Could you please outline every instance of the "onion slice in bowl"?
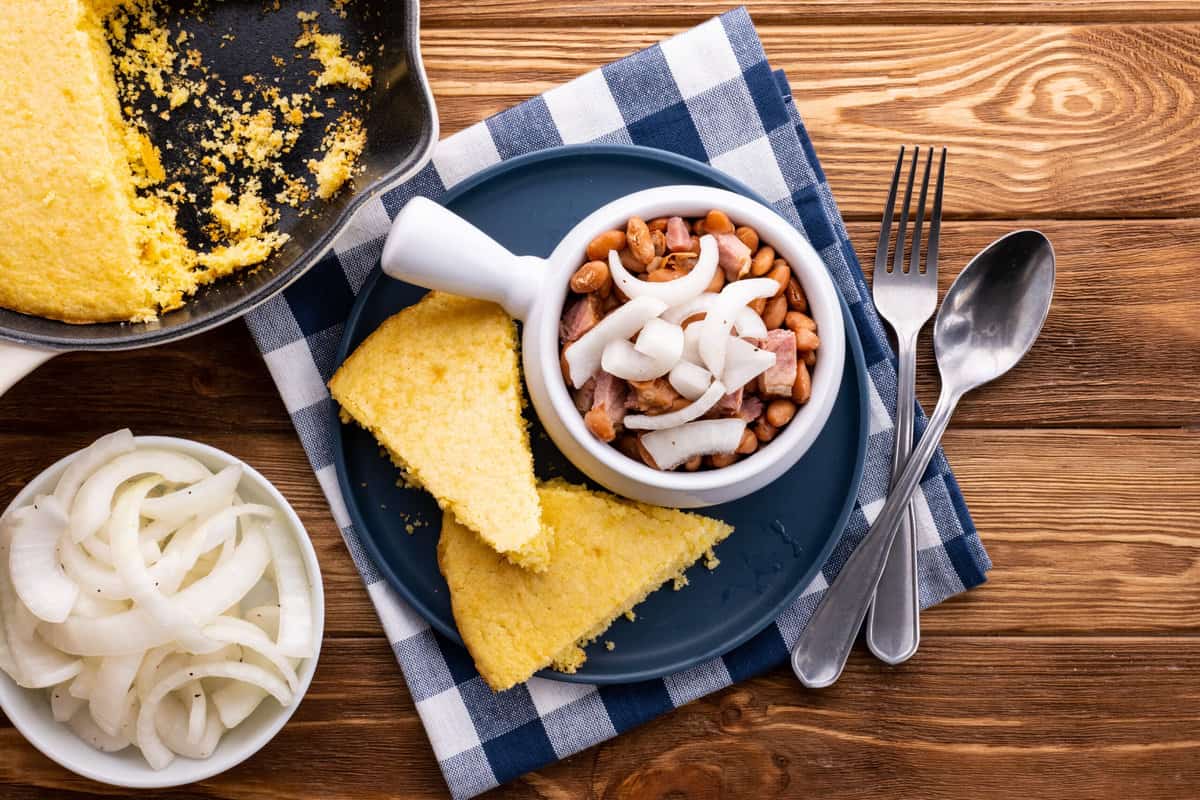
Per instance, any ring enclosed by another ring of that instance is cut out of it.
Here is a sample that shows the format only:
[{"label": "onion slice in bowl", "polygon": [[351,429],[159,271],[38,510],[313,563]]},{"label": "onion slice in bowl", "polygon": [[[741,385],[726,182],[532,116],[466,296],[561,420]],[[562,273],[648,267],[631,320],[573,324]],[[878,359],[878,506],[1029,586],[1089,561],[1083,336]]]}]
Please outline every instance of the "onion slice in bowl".
[{"label": "onion slice in bowl", "polygon": [[[626,340],[620,339],[609,343],[603,351],[601,365],[602,369],[615,377],[631,381],[647,381],[666,375],[678,359],[670,360],[660,360],[638,352],[633,344]],[[682,352],[682,339],[679,348]]]},{"label": "onion slice in bowl", "polygon": [[641,441],[660,469],[669,470],[695,456],[734,452],[739,444],[747,423],[740,419],[730,419],[701,420],[684,424],[674,428],[650,432],[641,437]]},{"label": "onion slice in bowl", "polygon": [[7,566],[14,589],[19,599],[32,614],[42,620],[50,622],[62,622],[70,613],[79,593],[78,586],[64,573],[58,554],[59,541],[67,527],[67,518],[61,505],[54,495],[40,496],[33,504],[15,512],[12,517],[12,535]]},{"label": "onion slice in bowl", "polygon": [[573,387],[578,389],[600,369],[603,351],[610,342],[627,339],[639,331],[648,321],[665,311],[669,304],[652,297],[637,297],[612,311],[590,330],[566,348],[564,356],[567,362]]},{"label": "onion slice in bowl", "polygon": [[716,239],[709,234],[700,238],[700,252],[696,264],[688,274],[674,280],[662,282],[643,281],[633,276],[624,266],[615,250],[609,251],[609,268],[615,284],[625,296],[633,300],[644,297],[656,298],[670,306],[683,304],[701,295],[711,283],[718,267],[718,249]]},{"label": "onion slice in bowl", "polygon": [[164,521],[178,525],[189,518],[209,516],[230,504],[243,472],[241,465],[230,465],[216,474],[169,494],[143,500],[141,507],[141,515],[157,521]]},{"label": "onion slice in bowl", "polygon": [[673,367],[668,375],[668,380],[672,387],[684,397],[689,400],[695,400],[699,398],[712,382],[712,375],[704,368],[686,360],[682,360]]},{"label": "onion slice in bowl", "polygon": [[82,483],[100,467],[120,455],[131,452],[135,449],[135,441],[132,432],[128,429],[122,429],[101,437],[73,457],[57,483],[53,494],[65,509],[69,509]]},{"label": "onion slice in bowl", "polygon": [[639,353],[650,357],[659,362],[668,362],[673,366],[683,354],[684,340],[683,329],[677,325],[668,323],[658,318],[652,318],[645,323],[634,344],[634,349]]},{"label": "onion slice in bowl", "polygon": [[722,377],[724,383],[734,392],[776,364],[776,355],[772,352],[757,347],[743,339],[730,337],[727,347],[725,372]]},{"label": "onion slice in bowl", "polygon": [[313,630],[313,620],[310,591],[306,569],[296,542],[275,524],[249,526],[257,533],[259,528],[267,541],[270,550],[279,603],[279,618],[276,642],[279,650],[283,655],[299,658],[308,658],[312,656],[316,646]]},{"label": "onion slice in bowl", "polygon": [[171,483],[195,483],[211,475],[211,471],[189,456],[168,451],[147,449],[134,451],[117,457],[95,471],[81,486],[70,509],[70,529],[72,541],[78,542],[100,530],[111,513],[113,498],[119,486],[127,481],[140,475],[158,474]]},{"label": "onion slice in bowl", "polygon": [[[707,292],[689,302],[669,309],[660,316],[664,321],[680,324],[689,317],[701,313],[707,314],[714,306],[720,295],[714,292]],[[767,329],[761,317],[752,308],[744,307],[735,312],[733,327],[739,336],[754,338],[766,338]]]},{"label": "onion slice in bowl", "polygon": [[715,375],[722,375],[724,371],[726,352],[734,319],[739,309],[756,299],[773,297],[779,290],[779,284],[771,278],[751,278],[737,281],[726,286],[721,292],[718,300],[707,314],[699,343],[699,352],[705,366]]},{"label": "onion slice in bowl", "polygon": [[719,381],[713,381],[701,396],[688,405],[676,411],[659,415],[627,415],[624,420],[625,427],[632,430],[654,430],[658,431],[675,428],[698,418],[715,406],[726,393],[726,386]]},{"label": "onion slice in bowl", "polygon": [[292,694],[283,681],[262,668],[243,663],[229,661],[216,663],[184,666],[162,679],[151,689],[139,711],[136,730],[139,746],[152,768],[160,770],[170,764],[174,757],[172,751],[164,745],[156,729],[155,721],[158,709],[166,696],[190,681],[206,678],[226,678],[259,686],[273,696],[284,707],[292,702]]}]

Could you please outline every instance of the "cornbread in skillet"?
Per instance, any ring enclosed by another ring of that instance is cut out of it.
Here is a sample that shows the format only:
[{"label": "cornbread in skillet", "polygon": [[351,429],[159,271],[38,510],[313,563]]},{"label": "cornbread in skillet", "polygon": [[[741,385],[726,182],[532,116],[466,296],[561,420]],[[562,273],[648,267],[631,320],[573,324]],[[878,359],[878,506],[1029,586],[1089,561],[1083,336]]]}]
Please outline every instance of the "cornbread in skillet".
[{"label": "cornbread in skillet", "polygon": [[439,567],[449,586],[455,623],[482,677],[494,691],[502,691],[528,679],[538,670],[549,666],[572,673],[587,659],[582,647],[602,634],[618,616],[625,614],[668,580],[681,578],[682,573],[734,530],[722,521],[680,511],[637,504],[557,480],[539,487],[543,525],[554,530],[548,570],[537,574],[513,567],[487,548],[449,514],[445,514],[438,550]]},{"label": "cornbread in skillet", "polygon": [[435,292],[385,321],[345,362],[330,381],[330,389],[344,415],[375,435],[408,480],[429,490],[442,508],[452,513],[495,552],[528,570],[544,570],[548,564],[550,532],[543,532],[518,369],[515,323],[496,304]]},{"label": "cornbread in skillet", "polygon": [[6,122],[0,141],[0,307],[76,323],[154,318],[160,308],[176,308],[196,283],[190,272],[195,256],[176,229],[173,208],[157,198],[137,196],[134,172],[162,171],[152,145],[123,123],[108,49],[98,15],[113,4],[72,0],[4,0],[0,5],[0,115]]}]

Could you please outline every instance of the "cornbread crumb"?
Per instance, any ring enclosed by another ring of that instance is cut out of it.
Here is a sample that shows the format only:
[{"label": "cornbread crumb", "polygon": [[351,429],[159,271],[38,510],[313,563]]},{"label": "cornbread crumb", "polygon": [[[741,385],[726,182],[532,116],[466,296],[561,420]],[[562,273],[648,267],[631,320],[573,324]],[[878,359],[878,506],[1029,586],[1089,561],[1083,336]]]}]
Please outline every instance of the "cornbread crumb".
[{"label": "cornbread crumb", "polygon": [[366,143],[366,136],[361,121],[349,115],[343,115],[331,128],[326,136],[325,147],[326,152],[322,160],[308,160],[308,168],[317,177],[317,195],[322,199],[330,199],[353,174],[354,167]]},{"label": "cornbread crumb", "polygon": [[338,34],[322,34],[317,26],[307,26],[295,44],[296,48],[312,47],[310,58],[319,62],[324,69],[317,78],[315,86],[320,87],[341,84],[361,91],[369,88],[371,81],[371,68],[361,64],[344,55],[342,37]]},{"label": "cornbread crumb", "polygon": [[688,585],[689,581],[685,575],[677,575],[673,581],[673,591],[678,591]]},{"label": "cornbread crumb", "polygon": [[704,566],[711,571],[716,569],[717,566],[721,563],[719,558],[716,556],[714,551],[710,549],[704,554]]},{"label": "cornbread crumb", "polygon": [[373,434],[408,480],[423,487],[494,550],[527,570],[545,570],[549,557],[550,534],[541,523],[518,369],[516,331],[513,321],[495,304],[435,292],[385,321],[345,362],[330,381],[330,391],[344,413]]},{"label": "cornbread crumb", "polygon": [[616,646],[614,642],[610,640],[606,640],[604,643],[605,649],[610,652],[614,650]]},{"label": "cornbread crumb", "polygon": [[516,568],[491,551],[449,513],[444,515],[437,561],[450,589],[452,610],[458,629],[484,680],[497,692],[527,680],[534,672],[548,666],[563,672],[575,672],[587,660],[583,647],[603,634],[614,620],[629,611],[667,581],[677,577],[733,531],[722,521],[675,510],[641,505],[555,479],[538,487],[544,527],[554,530],[548,568],[539,574]]},{"label": "cornbread crumb", "polygon": [[636,621],[637,616],[634,610],[630,609],[625,612],[624,616],[627,620],[631,622]]}]

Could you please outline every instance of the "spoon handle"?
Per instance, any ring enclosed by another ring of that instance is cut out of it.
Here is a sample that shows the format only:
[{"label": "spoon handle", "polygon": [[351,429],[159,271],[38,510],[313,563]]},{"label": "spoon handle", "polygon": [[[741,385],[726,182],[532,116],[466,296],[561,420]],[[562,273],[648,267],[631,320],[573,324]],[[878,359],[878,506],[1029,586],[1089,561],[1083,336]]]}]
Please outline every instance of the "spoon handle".
[{"label": "spoon handle", "polygon": [[822,688],[832,685],[840,676],[861,627],[874,594],[894,537],[907,511],[909,502],[936,450],[961,395],[943,387],[937,406],[921,439],[900,475],[893,484],[887,500],[869,531],[850,556],[800,636],[792,653],[792,667],[798,678],[807,688]]}]

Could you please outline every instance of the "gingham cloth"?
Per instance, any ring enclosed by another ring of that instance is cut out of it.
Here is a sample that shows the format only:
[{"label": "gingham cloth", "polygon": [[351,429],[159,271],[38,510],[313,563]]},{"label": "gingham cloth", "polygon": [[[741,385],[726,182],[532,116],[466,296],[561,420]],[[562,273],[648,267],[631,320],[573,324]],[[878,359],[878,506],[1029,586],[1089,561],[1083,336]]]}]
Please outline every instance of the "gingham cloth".
[{"label": "gingham cloth", "polygon": [[[388,635],[453,797],[467,798],[606,739],[701,696],[780,665],[827,586],[882,505],[890,474],[896,379],[893,356],[837,208],[782,75],[771,70],[747,12],[738,9],[518,105],[439,143],[430,166],[367,207],[340,237],[332,254],[293,286],[247,318]],[[494,695],[478,676],[466,651],[439,636],[387,586],[361,547],[337,484],[332,454],[332,402],[325,385],[337,365],[332,360],[354,297],[377,263],[389,222],[408,199],[419,194],[435,198],[477,171],[511,157],[562,143],[619,142],[657,147],[711,164],[753,187],[807,236],[824,260],[847,301],[864,346],[869,375],[870,432],[866,465],[857,504],[839,547],[798,602],[763,632],[727,655],[667,678],[628,685],[599,687],[537,679]],[[926,607],[982,582],[990,565],[945,458],[939,451],[923,481],[917,500],[921,602]]]}]

